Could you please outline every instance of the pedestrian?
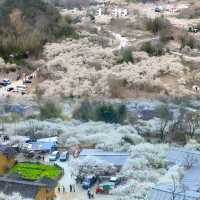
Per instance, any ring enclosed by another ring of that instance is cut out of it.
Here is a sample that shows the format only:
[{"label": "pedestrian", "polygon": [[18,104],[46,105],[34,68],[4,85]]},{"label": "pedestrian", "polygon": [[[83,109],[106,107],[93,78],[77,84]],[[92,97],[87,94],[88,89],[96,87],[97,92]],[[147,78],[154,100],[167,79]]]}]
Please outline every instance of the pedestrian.
[{"label": "pedestrian", "polygon": [[73,190],[75,193],[75,184],[73,184]]},{"label": "pedestrian", "polygon": [[91,197],[91,193],[89,189],[88,189],[87,193],[89,200]]},{"label": "pedestrian", "polygon": [[72,192],[72,185],[70,183],[70,192]]},{"label": "pedestrian", "polygon": [[63,184],[63,193],[65,193],[65,188]]},{"label": "pedestrian", "polygon": [[60,194],[60,186],[58,186],[58,191]]},{"label": "pedestrian", "polygon": [[91,193],[91,199],[94,199],[94,193]]}]

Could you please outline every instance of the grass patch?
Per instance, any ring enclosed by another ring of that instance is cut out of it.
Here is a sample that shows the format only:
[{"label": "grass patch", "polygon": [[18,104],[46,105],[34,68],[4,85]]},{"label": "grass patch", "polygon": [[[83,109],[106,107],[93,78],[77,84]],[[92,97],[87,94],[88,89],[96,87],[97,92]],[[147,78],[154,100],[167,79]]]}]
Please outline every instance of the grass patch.
[{"label": "grass patch", "polygon": [[46,165],[38,163],[34,163],[24,162],[22,163],[18,163],[12,168],[10,172],[12,173],[16,173],[20,175],[23,178],[30,180],[36,180],[42,177],[47,177],[52,179],[57,177],[61,174],[61,170],[59,167],[55,166]]}]

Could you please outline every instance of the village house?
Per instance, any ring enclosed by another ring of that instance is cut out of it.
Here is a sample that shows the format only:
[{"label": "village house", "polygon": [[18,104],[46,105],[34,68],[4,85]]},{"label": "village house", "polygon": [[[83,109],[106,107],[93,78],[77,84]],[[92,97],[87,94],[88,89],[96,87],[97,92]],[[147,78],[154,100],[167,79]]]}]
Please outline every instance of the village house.
[{"label": "village house", "polygon": [[35,200],[53,200],[55,197],[55,188],[57,184],[57,182],[53,180],[46,177],[44,177],[40,179],[37,181],[29,181],[23,180],[19,178],[14,178],[3,176],[5,177],[0,177],[0,192],[1,192],[7,195],[11,195],[13,193],[18,193],[24,198]]},{"label": "village house", "polygon": [[16,155],[17,153],[15,149],[11,147],[4,145],[0,145],[0,162],[1,160],[0,165],[0,174],[4,174],[9,169],[16,163]]}]

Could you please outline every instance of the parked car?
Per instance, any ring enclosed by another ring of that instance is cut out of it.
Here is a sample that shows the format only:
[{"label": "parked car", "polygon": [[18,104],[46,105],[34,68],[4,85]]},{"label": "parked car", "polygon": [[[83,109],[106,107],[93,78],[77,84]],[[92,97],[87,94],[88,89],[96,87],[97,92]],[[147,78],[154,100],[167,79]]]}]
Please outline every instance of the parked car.
[{"label": "parked car", "polygon": [[0,82],[0,85],[5,86],[7,86],[11,84],[11,81],[8,79],[4,79],[4,80]]},{"label": "parked car", "polygon": [[26,80],[25,81],[24,79],[23,84],[28,84],[32,83],[32,81],[28,79]]},{"label": "parked car", "polygon": [[60,155],[59,151],[56,151],[52,152],[52,153],[49,157],[49,161],[56,161],[60,156]]},{"label": "parked car", "polygon": [[27,88],[27,86],[25,85],[18,85],[16,88],[17,90],[21,92],[25,92]]},{"label": "parked car", "polygon": [[113,189],[118,185],[121,183],[121,179],[117,177],[110,177],[109,181],[105,182],[102,183],[98,185],[96,189],[96,193],[100,193],[109,194],[109,191]]},{"label": "parked car", "polygon": [[82,184],[83,189],[89,189],[90,188],[95,184],[96,180],[96,176],[92,175],[84,177]]},{"label": "parked car", "polygon": [[67,161],[69,158],[69,152],[62,152],[60,156],[60,161]]},{"label": "parked car", "polygon": [[109,181],[109,182],[114,183],[115,186],[119,185],[121,181],[121,179],[117,177],[111,177]]},{"label": "parked car", "polygon": [[163,7],[162,6],[158,6],[156,7],[155,8],[155,12],[162,12],[163,11]]},{"label": "parked car", "polygon": [[9,92],[14,90],[14,88],[12,87],[8,87],[7,90]]}]

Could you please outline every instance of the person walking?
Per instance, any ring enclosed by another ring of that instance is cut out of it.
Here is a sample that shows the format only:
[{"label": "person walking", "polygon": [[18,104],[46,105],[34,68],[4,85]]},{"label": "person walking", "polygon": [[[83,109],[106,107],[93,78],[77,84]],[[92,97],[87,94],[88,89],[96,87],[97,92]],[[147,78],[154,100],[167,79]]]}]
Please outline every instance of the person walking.
[{"label": "person walking", "polygon": [[75,184],[73,184],[73,190],[75,193]]},{"label": "person walking", "polygon": [[91,199],[94,199],[94,193],[91,193]]},{"label": "person walking", "polygon": [[63,184],[63,193],[65,193],[65,188]]},{"label": "person walking", "polygon": [[72,185],[70,184],[69,188],[70,186],[70,192],[72,192]]},{"label": "person walking", "polygon": [[88,189],[87,193],[89,200],[91,197],[91,193],[89,189]]}]

